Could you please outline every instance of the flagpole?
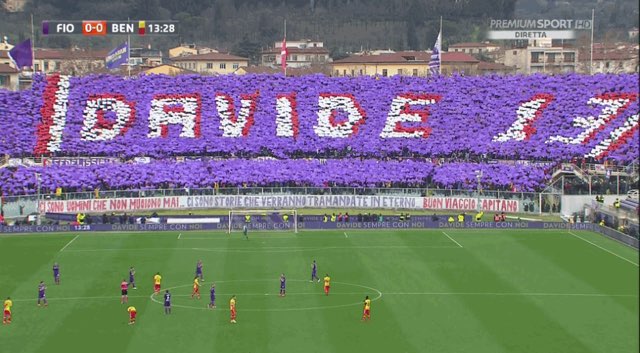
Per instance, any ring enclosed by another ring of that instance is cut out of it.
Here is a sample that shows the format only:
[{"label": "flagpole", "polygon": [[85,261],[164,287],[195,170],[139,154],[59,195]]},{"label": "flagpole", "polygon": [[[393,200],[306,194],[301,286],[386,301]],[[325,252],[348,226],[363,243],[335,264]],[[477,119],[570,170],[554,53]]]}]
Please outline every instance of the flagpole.
[{"label": "flagpole", "polygon": [[439,69],[439,75],[442,75],[441,71],[442,67],[441,52],[442,54],[442,44],[443,42],[442,37],[443,39],[442,32],[442,28],[443,18],[441,15],[440,20],[440,50],[439,54],[440,58],[439,57],[440,62]]},{"label": "flagpole", "polygon": [[[286,56],[286,53],[284,58],[281,57],[281,63],[284,59],[285,64],[284,67],[284,75],[286,78],[287,74]],[[286,17],[284,20],[284,38],[286,44]],[[286,48],[285,46],[285,50],[286,52]]]},{"label": "flagpole", "polygon": [[32,12],[30,16],[31,18],[31,36],[32,40],[31,41],[32,61],[32,72],[35,72],[35,51],[34,49],[35,45],[34,26],[33,16]]},{"label": "flagpole", "polygon": [[589,74],[592,75],[593,73],[593,51],[594,33],[594,29],[595,23],[594,19],[595,15],[595,11],[596,10],[592,9],[591,35],[590,44],[590,61]]},{"label": "flagpole", "polygon": [[[127,56],[128,54],[127,61],[127,75],[130,79],[131,74],[130,55],[131,51],[130,34],[128,34],[127,37]],[[128,18],[127,22],[130,22],[130,18]]]}]

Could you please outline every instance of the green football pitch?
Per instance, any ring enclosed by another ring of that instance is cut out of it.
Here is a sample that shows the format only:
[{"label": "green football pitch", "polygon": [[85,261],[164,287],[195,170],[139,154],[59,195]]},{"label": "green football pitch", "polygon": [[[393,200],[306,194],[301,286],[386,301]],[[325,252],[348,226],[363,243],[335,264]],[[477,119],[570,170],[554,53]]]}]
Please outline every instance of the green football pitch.
[{"label": "green football pitch", "polygon": [[[98,233],[0,236],[0,298],[13,298],[13,323],[0,327],[0,352],[56,352],[279,352],[471,352],[478,353],[519,352],[637,352],[639,348],[639,285],[638,252],[594,233],[562,230],[403,230],[305,231],[298,233],[250,233],[248,242],[239,234],[195,232],[183,233]],[[129,265],[136,267],[137,290],[130,289],[129,304],[138,307],[138,322],[128,326],[127,305],[120,304],[120,281],[127,279]],[[163,277],[163,287],[173,294],[173,313],[165,316],[160,298],[152,296],[152,276],[159,271]],[[191,298],[191,286],[198,258],[205,263],[201,300]],[[309,282],[312,260],[317,260],[320,278],[327,273],[333,278],[330,295],[325,297],[321,283]],[[49,306],[43,309],[36,306],[38,281],[46,282]],[[367,294],[373,300],[371,321],[361,322],[362,301]],[[237,295],[238,324],[230,324],[228,302],[232,294]],[[217,289],[217,309],[208,310],[208,289],[213,281]],[[57,261],[61,268],[61,286],[53,285],[51,266]],[[278,296],[280,273],[287,275],[287,297]]]}]

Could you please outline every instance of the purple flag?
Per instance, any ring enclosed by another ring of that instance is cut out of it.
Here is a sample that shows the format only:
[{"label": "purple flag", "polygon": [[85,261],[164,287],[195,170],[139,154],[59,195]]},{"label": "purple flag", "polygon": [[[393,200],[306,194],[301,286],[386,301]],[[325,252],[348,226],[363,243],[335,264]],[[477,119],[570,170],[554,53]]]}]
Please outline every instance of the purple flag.
[{"label": "purple flag", "polygon": [[439,33],[430,58],[429,67],[431,75],[435,75],[440,74],[441,60],[441,33]]},{"label": "purple flag", "polygon": [[120,45],[114,49],[109,52],[105,59],[107,69],[115,69],[124,64],[128,63],[130,54],[129,51],[129,42],[125,42]]},{"label": "purple flag", "polygon": [[32,48],[31,39],[27,39],[13,47],[9,52],[9,57],[15,65],[18,70],[20,70],[24,67],[32,67],[33,63],[33,55]]}]

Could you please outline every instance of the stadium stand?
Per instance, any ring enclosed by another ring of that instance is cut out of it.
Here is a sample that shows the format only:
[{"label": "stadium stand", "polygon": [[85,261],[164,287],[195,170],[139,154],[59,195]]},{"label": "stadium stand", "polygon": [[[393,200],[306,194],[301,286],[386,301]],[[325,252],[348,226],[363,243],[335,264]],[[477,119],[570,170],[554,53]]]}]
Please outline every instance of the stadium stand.
[{"label": "stadium stand", "polygon": [[638,107],[638,75],[564,75],[500,76],[413,78],[408,77],[374,78],[332,78],[319,75],[291,78],[273,75],[219,76],[147,76],[130,79],[107,75],[79,77],[37,76],[31,90],[19,92],[0,91],[0,153],[14,159],[108,157],[113,158],[106,165],[38,166],[7,165],[0,170],[0,189],[5,196],[36,193],[36,173],[41,175],[42,192],[53,192],[60,186],[65,192],[76,191],[211,187],[215,184],[227,186],[386,186],[476,189],[479,170],[483,189],[518,191],[541,191],[556,165],[576,158],[596,162],[606,159],[625,164],[637,158]]}]

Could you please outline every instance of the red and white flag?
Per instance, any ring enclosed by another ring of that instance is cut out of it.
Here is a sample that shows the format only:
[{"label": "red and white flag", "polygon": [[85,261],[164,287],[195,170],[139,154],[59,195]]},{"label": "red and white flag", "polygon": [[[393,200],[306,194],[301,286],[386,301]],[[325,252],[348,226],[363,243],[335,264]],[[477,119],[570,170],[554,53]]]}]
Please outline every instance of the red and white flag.
[{"label": "red and white flag", "polygon": [[284,37],[281,46],[281,64],[283,72],[286,73],[286,59],[288,54],[286,44],[286,37]]}]

